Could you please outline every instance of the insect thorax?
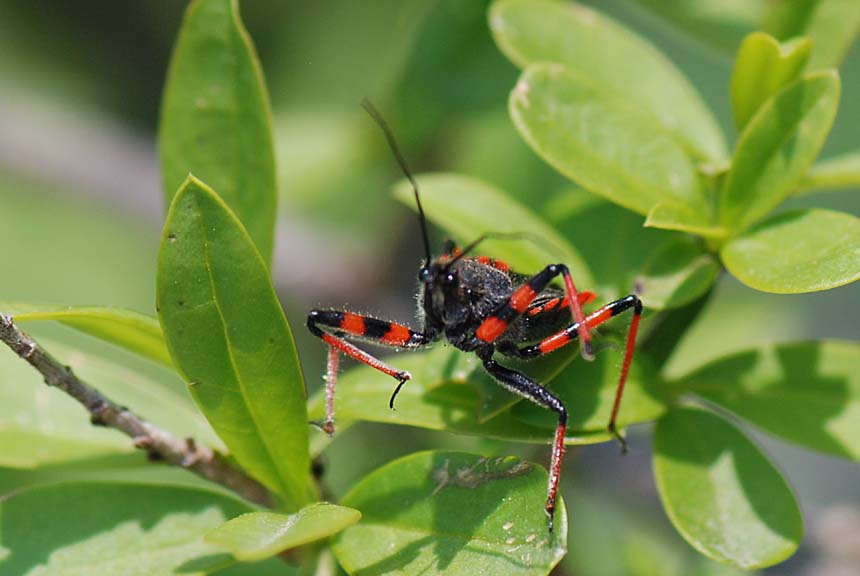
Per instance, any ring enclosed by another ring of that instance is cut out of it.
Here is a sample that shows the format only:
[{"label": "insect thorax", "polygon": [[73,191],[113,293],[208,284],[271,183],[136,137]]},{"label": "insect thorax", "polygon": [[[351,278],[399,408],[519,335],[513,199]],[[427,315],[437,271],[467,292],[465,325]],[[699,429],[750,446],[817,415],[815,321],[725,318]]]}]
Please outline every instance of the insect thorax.
[{"label": "insect thorax", "polygon": [[[513,290],[512,279],[508,274],[491,266],[480,263],[472,259],[463,258],[447,268],[445,260],[438,259],[431,263],[432,280],[421,285],[421,299],[428,324],[443,334],[454,345],[459,347],[463,343],[463,339],[475,331],[483,319],[490,315],[499,305],[509,299]],[[448,281],[447,274],[453,274],[454,282]]]}]

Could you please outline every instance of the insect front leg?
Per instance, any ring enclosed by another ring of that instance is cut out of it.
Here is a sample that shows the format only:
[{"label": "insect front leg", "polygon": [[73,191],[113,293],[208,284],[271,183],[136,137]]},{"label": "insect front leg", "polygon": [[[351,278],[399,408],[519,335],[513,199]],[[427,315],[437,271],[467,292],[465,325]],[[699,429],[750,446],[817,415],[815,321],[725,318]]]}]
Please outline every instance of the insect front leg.
[{"label": "insect front leg", "polygon": [[326,381],[326,419],[323,425],[323,430],[331,436],[334,431],[334,400],[339,351],[344,354],[396,379],[398,384],[388,403],[392,409],[394,400],[402,385],[411,378],[409,372],[396,369],[346,340],[346,338],[362,340],[387,347],[416,349],[428,345],[433,338],[425,332],[416,332],[403,325],[353,313],[334,310],[313,310],[308,314],[307,325],[309,330],[329,345]]},{"label": "insect front leg", "polygon": [[562,275],[567,293],[567,300],[574,320],[583,327],[579,336],[582,346],[582,356],[588,360],[593,360],[591,341],[581,304],[581,300],[567,266],[563,264],[554,264],[548,266],[532,277],[525,283],[516,289],[508,301],[504,302],[489,316],[484,320],[475,332],[476,339],[487,344],[492,344],[506,332],[510,323],[525,312],[541,291],[545,289],[555,277]]},{"label": "insect front leg", "polygon": [[499,345],[499,351],[506,356],[528,359],[542,356],[558,349],[577,339],[585,329],[593,329],[615,316],[629,309],[633,309],[633,317],[628,331],[624,358],[621,371],[616,389],[616,393],[610,420],[607,428],[620,443],[623,451],[627,449],[626,442],[617,430],[616,422],[635,347],[635,342],[643,307],[641,300],[634,293],[601,307],[586,318],[584,323],[577,322],[533,345],[521,347],[517,347],[513,345]]},{"label": "insect front leg", "polygon": [[562,402],[548,390],[521,373],[500,365],[491,358],[492,353],[483,357],[483,364],[486,370],[504,387],[512,392],[530,400],[543,407],[558,413],[558,422],[552,446],[552,453],[550,465],[545,511],[549,518],[549,531],[553,532],[556,501],[564,448],[567,418],[567,412]]}]

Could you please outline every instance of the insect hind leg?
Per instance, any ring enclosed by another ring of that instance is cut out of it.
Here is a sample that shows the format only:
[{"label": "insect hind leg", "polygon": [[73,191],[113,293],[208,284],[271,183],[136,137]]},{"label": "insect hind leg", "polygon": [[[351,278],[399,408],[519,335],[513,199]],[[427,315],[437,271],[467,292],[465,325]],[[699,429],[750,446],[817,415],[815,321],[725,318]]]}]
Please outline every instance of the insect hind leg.
[{"label": "insect hind leg", "polygon": [[549,518],[549,531],[552,532],[554,527],[554,517],[559,481],[564,450],[564,442],[567,420],[567,411],[560,399],[548,390],[521,373],[502,366],[488,356],[483,359],[484,368],[505,388],[541,406],[558,414],[558,422],[552,448],[545,511]]}]

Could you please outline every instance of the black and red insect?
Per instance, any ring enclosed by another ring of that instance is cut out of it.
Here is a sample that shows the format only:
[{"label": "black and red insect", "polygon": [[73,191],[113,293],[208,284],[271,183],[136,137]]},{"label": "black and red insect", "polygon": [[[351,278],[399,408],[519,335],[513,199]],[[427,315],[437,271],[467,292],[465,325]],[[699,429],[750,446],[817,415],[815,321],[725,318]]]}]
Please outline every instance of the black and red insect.
[{"label": "black and red insect", "polygon": [[[329,345],[326,396],[326,420],[323,427],[330,435],[334,431],[333,414],[334,391],[340,352],[398,380],[389,402],[391,409],[398,391],[412,376],[387,364],[347,341],[357,340],[400,349],[418,349],[444,338],[458,349],[477,354],[489,374],[503,387],[557,414],[558,423],[552,447],[548,491],[545,508],[552,531],[568,413],[558,397],[549,390],[520,372],[501,365],[496,359],[497,355],[523,359],[539,357],[579,340],[583,357],[593,359],[590,331],[625,310],[634,311],[608,429],[625,447],[624,438],[616,431],[616,420],[633,353],[642,306],[639,296],[632,294],[603,306],[586,316],[581,308],[595,297],[591,292],[578,292],[568,269],[563,263],[549,265],[532,277],[513,272],[506,263],[483,256],[469,256],[485,237],[480,237],[461,250],[449,243],[440,255],[434,258],[431,253],[426,220],[421,204],[417,185],[400,152],[388,124],[366,99],[362,105],[382,129],[401,168],[413,187],[426,256],[418,272],[420,313],[424,325],[419,332],[400,324],[339,310],[311,310],[306,321],[309,330]],[[552,287],[551,283],[561,277],[565,290]]]}]

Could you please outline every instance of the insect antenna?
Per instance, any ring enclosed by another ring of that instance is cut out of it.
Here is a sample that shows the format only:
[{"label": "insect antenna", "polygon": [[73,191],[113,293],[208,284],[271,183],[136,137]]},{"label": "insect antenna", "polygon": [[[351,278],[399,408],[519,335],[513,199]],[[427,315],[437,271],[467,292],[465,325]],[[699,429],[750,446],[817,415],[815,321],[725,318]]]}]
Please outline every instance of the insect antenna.
[{"label": "insect antenna", "polygon": [[361,103],[362,106],[379,126],[383,131],[390,147],[402,171],[412,185],[418,210],[419,217],[426,258],[425,265],[428,265],[432,259],[426,219],[420,199],[418,185],[407,165],[398,147],[392,131],[387,123],[382,116],[369,100],[365,98]]}]

